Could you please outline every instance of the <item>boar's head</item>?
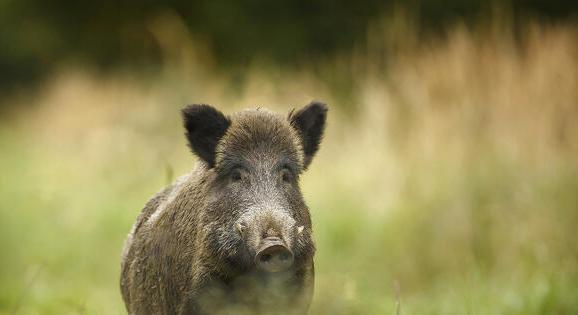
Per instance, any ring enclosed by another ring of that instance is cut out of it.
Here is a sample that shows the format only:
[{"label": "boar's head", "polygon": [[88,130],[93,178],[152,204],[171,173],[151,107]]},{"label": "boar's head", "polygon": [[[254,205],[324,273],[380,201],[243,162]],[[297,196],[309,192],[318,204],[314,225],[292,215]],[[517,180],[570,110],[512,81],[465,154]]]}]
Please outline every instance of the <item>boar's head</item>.
[{"label": "boar's head", "polygon": [[297,270],[312,260],[315,248],[312,238],[310,214],[302,196],[299,185],[299,176],[306,170],[319,147],[325,125],[327,108],[325,104],[314,102],[298,110],[293,111],[286,117],[262,109],[246,110],[229,117],[209,105],[191,105],[182,110],[189,146],[205,165],[206,171],[204,186],[203,229],[209,253],[216,261],[222,274],[229,277],[253,271],[268,274]]}]

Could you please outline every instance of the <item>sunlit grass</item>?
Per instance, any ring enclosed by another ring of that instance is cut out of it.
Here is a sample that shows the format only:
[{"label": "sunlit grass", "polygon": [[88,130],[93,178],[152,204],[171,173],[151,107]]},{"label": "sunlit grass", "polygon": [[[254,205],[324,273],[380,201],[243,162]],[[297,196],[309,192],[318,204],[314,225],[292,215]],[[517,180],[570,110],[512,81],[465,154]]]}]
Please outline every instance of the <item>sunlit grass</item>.
[{"label": "sunlit grass", "polygon": [[[121,245],[140,209],[150,196],[176,176],[190,169],[194,160],[185,145],[178,109],[188,102],[208,102],[229,112],[246,107],[262,106],[285,112],[314,98],[329,102],[331,109],[326,139],[309,172],[302,179],[303,191],[312,211],[317,248],[314,314],[396,314],[396,302],[402,314],[578,314],[578,247],[574,231],[578,223],[578,44],[575,30],[570,26],[529,26],[517,42],[507,32],[473,31],[458,25],[445,38],[418,43],[409,36],[405,45],[396,46],[391,33],[376,30],[370,34],[372,46],[323,64],[290,71],[256,63],[240,82],[214,71],[205,54],[195,54],[193,43],[165,42],[168,57],[165,71],[157,77],[136,78],[127,73],[104,78],[76,68],[61,69],[38,93],[3,100],[21,109],[4,118],[0,130],[0,314],[124,314],[118,284]],[[178,34],[178,24],[170,21],[159,29]]]}]

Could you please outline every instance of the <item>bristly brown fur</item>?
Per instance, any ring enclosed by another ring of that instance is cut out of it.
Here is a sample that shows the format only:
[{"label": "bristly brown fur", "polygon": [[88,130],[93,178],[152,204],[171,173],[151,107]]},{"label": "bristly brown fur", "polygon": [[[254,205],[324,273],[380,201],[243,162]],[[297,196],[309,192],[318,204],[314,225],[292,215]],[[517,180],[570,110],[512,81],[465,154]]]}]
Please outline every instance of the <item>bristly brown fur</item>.
[{"label": "bristly brown fur", "polygon": [[[129,314],[208,314],[235,313],[250,314],[281,313],[302,314],[306,312],[311,299],[313,287],[313,259],[315,248],[309,211],[302,197],[298,183],[299,175],[310,162],[318,148],[325,120],[326,106],[313,103],[290,116],[290,120],[266,110],[251,110],[243,111],[229,118],[208,105],[193,105],[184,109],[183,114],[189,145],[202,160],[191,173],[181,177],[150,200],[142,211],[125,244],[121,267],[121,291]],[[269,233],[281,238],[295,256],[294,266],[290,270],[274,275],[264,274],[255,268],[254,257],[260,240]],[[242,231],[235,227],[242,226]]]}]

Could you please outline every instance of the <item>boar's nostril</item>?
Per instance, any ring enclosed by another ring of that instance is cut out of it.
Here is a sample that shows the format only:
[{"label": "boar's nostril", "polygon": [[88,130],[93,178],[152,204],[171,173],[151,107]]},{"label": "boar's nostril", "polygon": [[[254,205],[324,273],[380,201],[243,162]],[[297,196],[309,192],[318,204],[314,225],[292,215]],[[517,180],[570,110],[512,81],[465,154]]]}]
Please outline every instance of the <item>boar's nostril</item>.
[{"label": "boar's nostril", "polygon": [[288,261],[290,258],[290,254],[288,252],[284,252],[280,254],[280,259],[283,261]]},{"label": "boar's nostril", "polygon": [[258,268],[266,272],[278,272],[286,270],[292,266],[294,259],[293,255],[289,249],[277,238],[265,239],[261,247],[255,257],[255,262]]},{"label": "boar's nostril", "polygon": [[266,263],[270,261],[272,257],[270,254],[265,254],[261,256],[260,260],[261,262],[265,262]]}]

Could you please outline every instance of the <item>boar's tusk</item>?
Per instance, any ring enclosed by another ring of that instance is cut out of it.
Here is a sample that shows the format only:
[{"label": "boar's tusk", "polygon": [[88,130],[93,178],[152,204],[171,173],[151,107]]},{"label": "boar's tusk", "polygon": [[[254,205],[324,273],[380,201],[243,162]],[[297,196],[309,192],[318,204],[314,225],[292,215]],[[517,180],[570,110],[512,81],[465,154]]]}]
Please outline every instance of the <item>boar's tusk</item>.
[{"label": "boar's tusk", "polygon": [[237,223],[236,226],[236,228],[239,233],[239,234],[243,235],[243,227],[241,223]]},{"label": "boar's tusk", "polygon": [[297,234],[299,235],[303,232],[304,228],[304,226],[299,226],[297,229]]}]

